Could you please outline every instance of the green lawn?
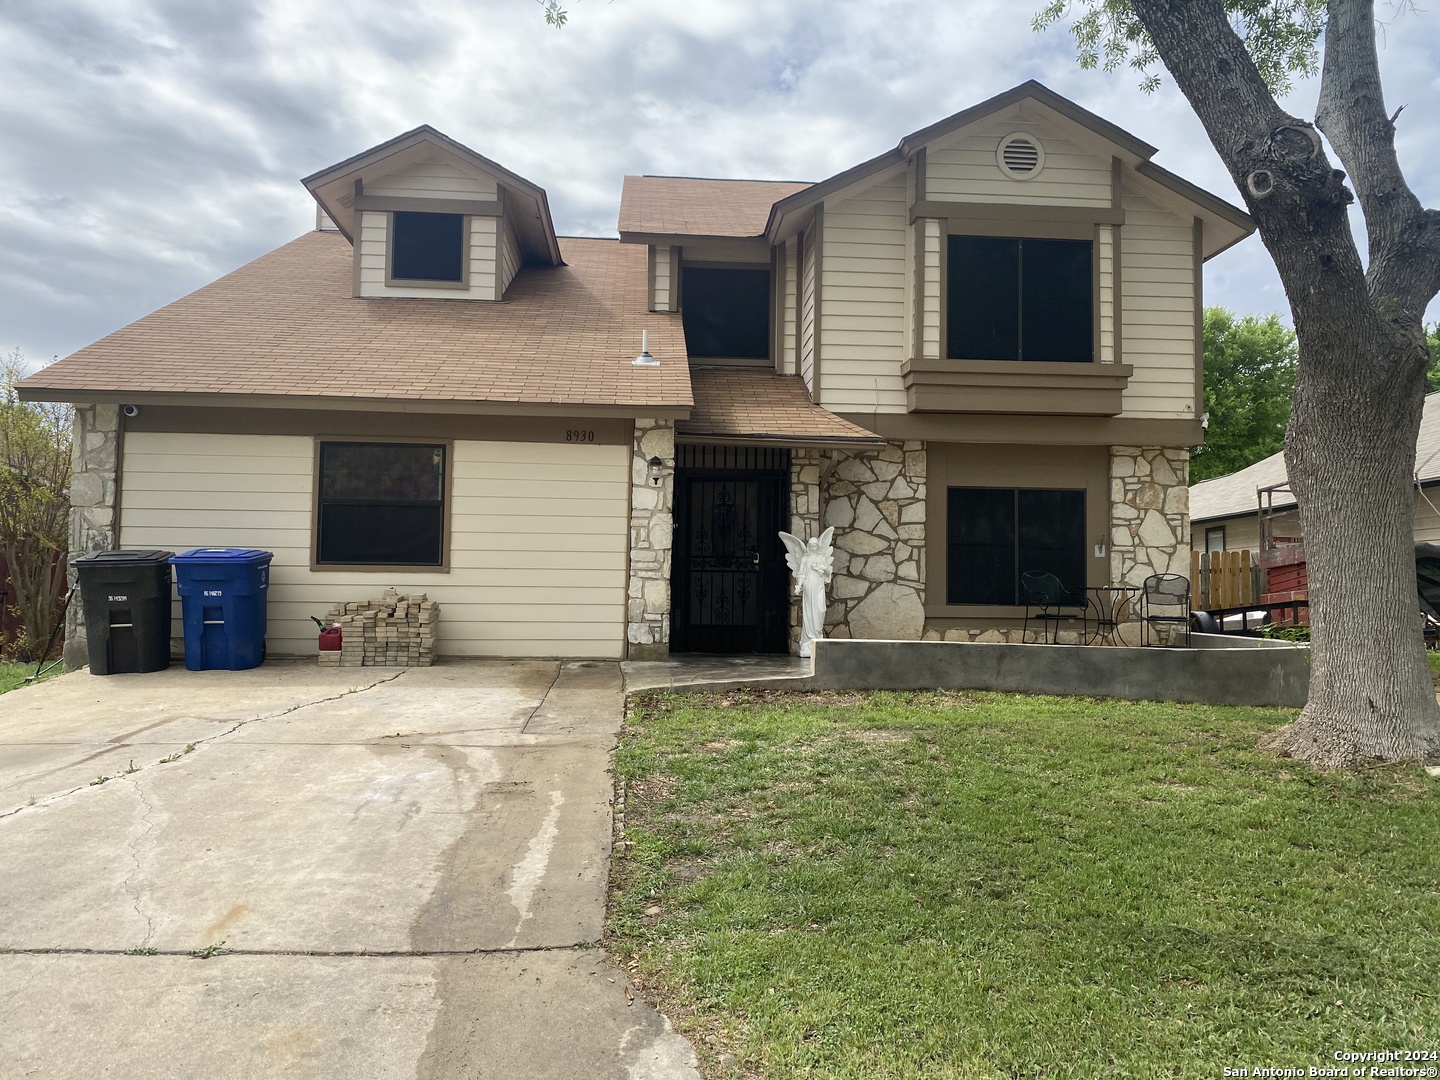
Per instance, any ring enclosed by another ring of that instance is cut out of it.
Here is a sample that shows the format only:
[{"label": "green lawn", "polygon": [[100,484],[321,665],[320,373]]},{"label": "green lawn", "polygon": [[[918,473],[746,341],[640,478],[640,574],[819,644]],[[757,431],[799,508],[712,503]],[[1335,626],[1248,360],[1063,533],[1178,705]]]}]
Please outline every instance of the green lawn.
[{"label": "green lawn", "polygon": [[1415,766],[1327,776],[1254,752],[1257,737],[1289,716],[1272,710],[979,694],[786,695],[756,692],[713,697],[657,696],[637,700],[616,760],[625,794],[607,940],[699,1048],[708,1076],[897,1078],[1020,1077],[1221,1077],[1224,1067],[1334,1067],[1334,1050],[1440,1048],[1440,784]]},{"label": "green lawn", "polygon": [[[35,672],[37,666],[33,663],[21,664],[0,663],[0,695],[25,685],[25,680]],[[63,666],[57,666],[45,672],[41,681],[63,672]]]}]

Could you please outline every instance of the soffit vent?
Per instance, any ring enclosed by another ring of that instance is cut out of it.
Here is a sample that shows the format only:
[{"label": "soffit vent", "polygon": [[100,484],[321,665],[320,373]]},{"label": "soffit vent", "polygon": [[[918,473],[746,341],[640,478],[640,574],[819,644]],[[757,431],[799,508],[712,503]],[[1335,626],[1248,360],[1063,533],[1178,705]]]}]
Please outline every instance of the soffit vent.
[{"label": "soffit vent", "polygon": [[1008,135],[1002,139],[997,150],[997,162],[1000,168],[1007,176],[1017,180],[1028,180],[1035,176],[1043,169],[1045,158],[1043,147],[1035,138],[1028,134],[1019,132]]}]

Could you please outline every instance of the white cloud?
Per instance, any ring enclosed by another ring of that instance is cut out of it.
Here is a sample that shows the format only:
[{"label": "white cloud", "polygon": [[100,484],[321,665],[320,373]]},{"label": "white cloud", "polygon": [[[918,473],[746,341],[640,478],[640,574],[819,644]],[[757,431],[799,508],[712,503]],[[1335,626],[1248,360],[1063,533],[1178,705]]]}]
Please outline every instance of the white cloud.
[{"label": "white cloud", "polygon": [[[0,346],[19,345],[31,358],[63,355],[285,242],[311,225],[314,210],[297,179],[420,123],[429,123],[547,188],[560,232],[613,236],[622,174],[641,172],[820,180],[893,146],[899,137],[1032,76],[1161,148],[1157,161],[1234,202],[1238,200],[1199,124],[1172,84],[1146,98],[1130,71],[1109,75],[1079,70],[1066,32],[1031,33],[1029,8],[993,0],[941,5],[917,0],[686,0],[574,0],[566,29],[550,29],[530,0],[142,0],[49,0],[43,5],[0,4],[0,35],[8,54],[0,114],[0,187]],[[1440,39],[1425,15],[1410,13],[1388,29],[1382,51],[1389,103],[1410,105],[1400,122],[1401,160],[1423,201],[1440,204],[1440,136],[1432,106],[1440,97]],[[1262,247],[1254,238],[1207,266],[1207,300],[1245,311],[1283,310],[1285,300]],[[1305,84],[1286,103],[1301,116],[1313,113],[1315,85]]]}]

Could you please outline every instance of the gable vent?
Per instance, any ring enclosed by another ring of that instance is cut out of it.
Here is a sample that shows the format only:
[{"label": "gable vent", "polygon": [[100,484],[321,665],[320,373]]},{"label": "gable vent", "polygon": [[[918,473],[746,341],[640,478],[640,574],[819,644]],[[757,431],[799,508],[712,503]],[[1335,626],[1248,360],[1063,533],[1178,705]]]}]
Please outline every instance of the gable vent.
[{"label": "gable vent", "polygon": [[1002,139],[997,150],[997,162],[1002,171],[1013,179],[1024,180],[1032,178],[1040,172],[1044,165],[1044,148],[1030,135],[1023,133],[1013,133]]}]

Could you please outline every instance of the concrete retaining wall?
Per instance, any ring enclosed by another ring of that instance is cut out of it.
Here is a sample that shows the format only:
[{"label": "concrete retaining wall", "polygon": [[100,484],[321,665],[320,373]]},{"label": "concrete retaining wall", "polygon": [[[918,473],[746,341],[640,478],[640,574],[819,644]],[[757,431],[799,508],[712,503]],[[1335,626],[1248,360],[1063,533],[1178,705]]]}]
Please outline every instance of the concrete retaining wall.
[{"label": "concrete retaining wall", "polygon": [[952,642],[857,640],[825,640],[814,643],[814,675],[805,685],[815,689],[964,689],[1234,705],[1303,707],[1308,690],[1309,650],[1295,647],[1256,647],[1253,639],[1244,643],[1252,647],[1181,649],[992,644]]}]

